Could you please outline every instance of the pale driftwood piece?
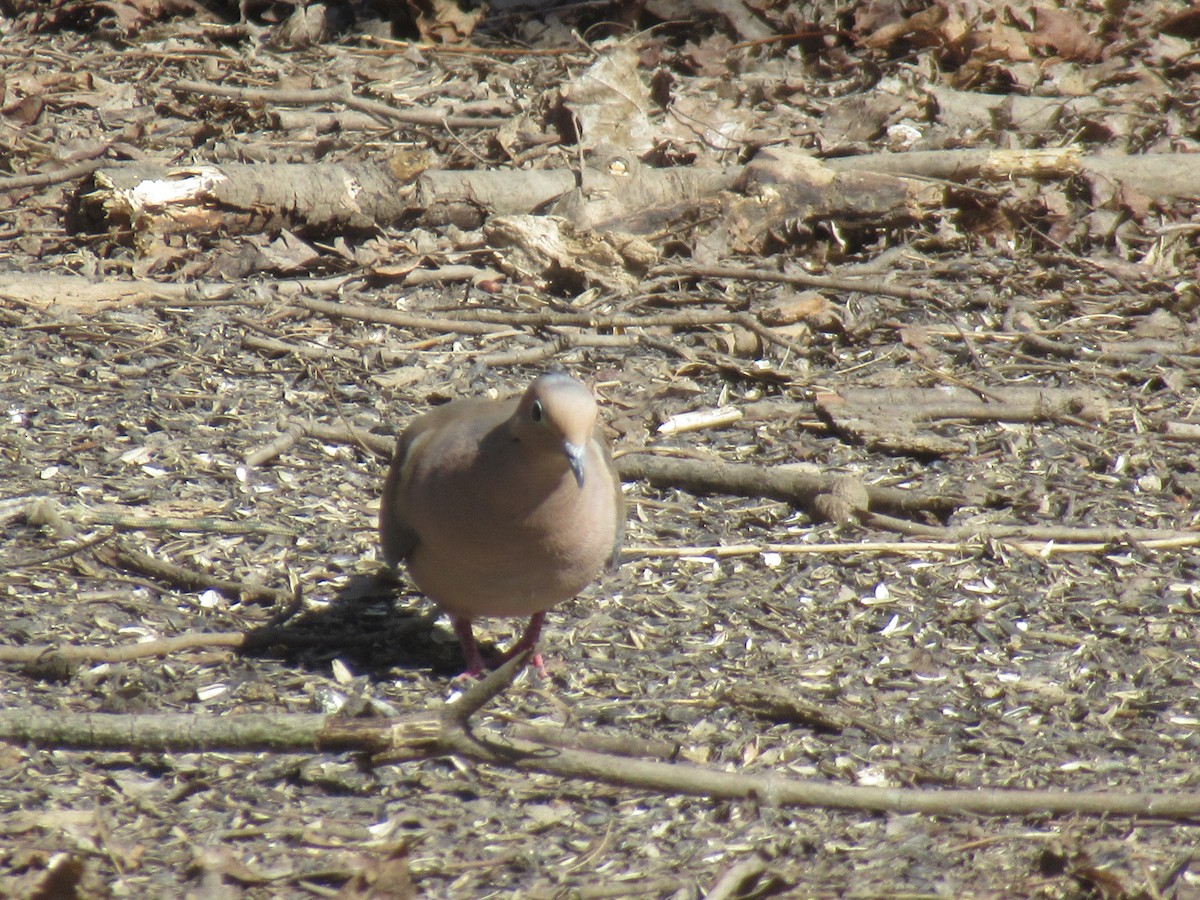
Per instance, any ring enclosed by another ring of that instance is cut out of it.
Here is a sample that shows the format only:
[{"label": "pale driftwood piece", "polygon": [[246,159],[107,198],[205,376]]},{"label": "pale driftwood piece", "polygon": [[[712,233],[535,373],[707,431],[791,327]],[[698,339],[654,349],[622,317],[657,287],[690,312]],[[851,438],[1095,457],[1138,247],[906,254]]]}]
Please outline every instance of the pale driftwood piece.
[{"label": "pale driftwood piece", "polygon": [[1157,355],[1165,357],[1177,364],[1194,366],[1200,356],[1200,342],[1193,338],[1184,338],[1176,340],[1152,339],[1138,339],[1126,341],[1099,341],[1099,353],[1089,347],[1076,348],[1079,355],[1085,358],[1093,358],[1100,361],[1139,362],[1145,361],[1147,357]]},{"label": "pale driftwood piece", "polygon": [[161,300],[176,301],[197,300],[204,302],[229,296],[235,290],[230,285],[213,283],[202,286],[141,280],[124,281],[116,280],[92,281],[81,276],[34,273],[0,274],[0,303],[7,301],[16,305],[44,310],[60,306],[81,315],[91,315],[106,309],[142,304]]},{"label": "pale driftwood piece", "polygon": [[967,443],[942,437],[920,428],[941,421],[997,421],[1020,422],[1051,421],[1102,421],[1108,416],[1102,400],[1094,393],[1083,390],[1012,388],[987,389],[986,396],[962,387],[933,388],[864,388],[820,393],[815,398],[817,409],[838,433],[874,449],[923,455],[945,455],[967,451]]},{"label": "pale driftwood piece", "polygon": [[1153,200],[1200,197],[1200,155],[1185,153],[1159,153],[1136,155],[1116,154],[1084,155],[1076,147],[1030,150],[949,150],[872,154],[826,160],[831,169],[841,172],[870,172],[962,182],[971,179],[1002,182],[1018,177],[1061,179],[1079,176],[1101,179],[1127,187]]},{"label": "pale driftwood piece", "polygon": [[[256,305],[254,300],[233,300],[234,296],[242,287],[225,282],[205,281],[182,283],[143,279],[94,281],[82,275],[0,274],[0,300],[15,305],[44,310],[60,306],[80,315],[91,315],[110,308],[153,303],[184,306],[201,306],[235,302]],[[361,276],[340,275],[331,277],[283,279],[263,284],[283,297],[317,293],[335,293]],[[405,284],[422,283],[424,270],[413,270],[402,280]]]},{"label": "pale driftwood piece", "polygon": [[1161,430],[1164,437],[1184,441],[1200,441],[1200,423],[1167,421],[1162,423]]},{"label": "pale driftwood piece", "polygon": [[565,169],[519,170],[426,170],[414,180],[414,207],[423,210],[422,222],[430,228],[452,223],[468,229],[476,228],[491,215],[514,215],[531,213],[573,189],[577,182],[575,172]]},{"label": "pale driftwood piece", "polygon": [[714,204],[714,213],[721,194],[734,188],[742,172],[742,167],[694,167],[656,168],[643,165],[631,154],[602,146],[593,152],[579,175],[579,181],[549,208],[548,212],[566,218],[579,228],[618,231],[638,235],[655,233],[676,219],[681,211],[705,204]]},{"label": "pale driftwood piece", "polygon": [[[397,280],[402,286],[411,286],[457,282],[470,282],[474,284],[489,280],[501,278],[502,273],[494,269],[474,266],[449,264],[433,268],[412,268]],[[387,274],[385,271],[378,274]]]},{"label": "pale driftwood piece", "polygon": [[956,527],[938,527],[897,519],[878,513],[871,513],[866,518],[867,524],[881,529],[959,544],[991,540],[1002,541],[1032,555],[1048,555],[1073,552],[1094,553],[1110,551],[1115,546],[1135,545],[1142,548],[1167,550],[1196,545],[1200,537],[1200,532],[1174,529],[1143,528],[1124,526],[1084,526],[974,523]]},{"label": "pale driftwood piece", "polygon": [[[242,339],[242,347],[274,355],[288,355],[320,362],[335,359],[350,365],[356,365],[368,369],[375,360],[386,367],[401,366],[411,354],[382,349],[375,349],[359,352],[336,347],[329,347],[289,342],[257,334],[245,334]],[[241,317],[232,317],[242,324],[253,329],[254,323]]]},{"label": "pale driftwood piece", "polygon": [[[246,466],[252,468],[261,466],[273,460],[294,446],[305,433],[303,427],[297,424],[292,424],[273,440],[267,444],[247,454],[244,459]],[[242,345],[246,345],[251,336],[246,336]]]},{"label": "pale driftwood piece", "polygon": [[52,498],[43,494],[8,499],[0,508],[0,521],[23,517],[32,525],[49,525],[60,538],[74,536],[74,523],[84,527],[99,525],[112,526],[120,530],[168,530],[184,532],[231,534],[269,534],[295,538],[296,532],[283,526],[251,522],[239,522],[211,517],[163,516],[148,517],[102,510],[93,510],[81,504],[62,505]]},{"label": "pale driftwood piece", "polygon": [[656,757],[675,758],[683,748],[676,742],[665,740],[646,740],[629,733],[615,734],[604,734],[592,732],[582,732],[557,725],[527,724],[513,721],[508,727],[509,734],[518,739],[551,746],[584,749],[618,756],[635,757]]},{"label": "pale driftwood piece", "polygon": [[164,235],[186,233],[246,233],[281,227],[302,232],[365,231],[399,220],[411,207],[408,194],[384,166],[370,163],[314,164],[228,164],[218,165],[166,166],[147,164],[97,170],[85,181],[73,200],[70,217],[75,227],[96,230],[132,230],[140,240],[149,241]]},{"label": "pale driftwood piece", "polygon": [[919,220],[945,205],[945,191],[942,186],[898,177],[891,173],[873,170],[869,167],[844,167],[833,165],[841,160],[818,160],[803,151],[782,147],[764,149],[742,169],[732,189],[742,196],[729,203],[730,227],[752,234],[806,228],[828,221],[868,225],[873,228],[893,227]]},{"label": "pale driftwood piece", "polygon": [[16,646],[0,646],[0,664],[34,666],[43,671],[52,670],[65,671],[74,666],[124,662],[140,659],[162,657],[189,650],[220,648],[229,649],[242,649],[247,643],[247,635],[240,632],[220,632],[216,633],[193,633],[115,646],[89,646],[70,644],[39,644]]},{"label": "pale driftwood piece", "polygon": [[735,423],[743,418],[743,412],[735,407],[726,406],[716,409],[689,411],[672,416],[657,427],[656,431],[660,434],[677,434],[727,426]]},{"label": "pale driftwood piece", "polygon": [[[73,523],[77,521],[86,526],[99,523],[127,529],[169,529],[187,531],[226,533],[247,533],[252,532],[293,535],[289,530],[270,525],[246,525],[208,518],[155,518],[133,517],[89,511],[82,508],[64,508],[49,497],[29,497],[19,504],[5,504],[2,513],[6,516],[22,516],[32,525],[44,525],[52,529],[59,541],[77,539],[78,533]],[[135,571],[189,590],[215,590],[233,599],[282,606],[294,600],[294,593],[273,588],[250,581],[242,582],[219,578],[150,556],[115,540],[107,544],[89,548],[97,560],[113,568]]]},{"label": "pale driftwood piece", "polygon": [[[350,364],[358,363],[362,358],[360,354],[339,347],[319,347],[293,343],[253,334],[243,335],[241,344],[244,348],[276,355],[291,355],[306,359],[318,361],[338,360]],[[247,456],[247,464],[252,466],[259,464],[251,461],[251,456]],[[267,456],[268,459],[279,454],[275,453]],[[381,359],[387,364],[388,360],[381,355]]]},{"label": "pale driftwood piece", "polygon": [[1082,161],[1082,174],[1133,190],[1152,200],[1191,199],[1200,197],[1200,157],[1194,153],[1155,153],[1142,155],[1106,154],[1085,157]]},{"label": "pale driftwood piece", "polygon": [[392,126],[376,117],[357,110],[325,111],[306,109],[267,109],[267,118],[272,127],[278,130],[302,134],[306,131],[317,134],[333,134],[360,131],[380,131],[390,129]]},{"label": "pale driftwood piece", "polygon": [[[911,220],[917,207],[940,205],[940,191],[882,175],[840,174],[802,153],[765,152],[747,167],[654,169],[610,152],[593,156],[580,174],[570,170],[428,170],[399,177],[383,164],[362,163],[276,164],[239,164],[176,166],[144,164],[97,170],[78,190],[70,217],[76,227],[106,230],[132,229],[144,237],[176,233],[243,233],[281,227],[308,233],[368,229],[414,219],[429,227],[451,224],[471,230],[494,217],[549,212],[568,220],[577,230],[644,234],[656,232],[678,216],[681,209],[712,202],[716,213],[730,201],[720,196],[731,191],[751,194],[738,214],[761,226],[764,215],[780,222],[818,219],[869,220],[877,226]],[[643,249],[635,260],[623,246],[618,254],[643,268],[652,261]]]},{"label": "pale driftwood piece", "polygon": [[1081,154],[1077,149],[1069,148],[1028,150],[948,150],[869,154],[826,160],[831,169],[842,172],[869,172],[892,175],[931,178],[958,183],[973,179],[1003,181],[1018,177],[1064,178],[1080,174]]},{"label": "pale driftwood piece", "polygon": [[[678,488],[692,492],[776,499],[809,507],[821,496],[841,497],[860,514],[885,510],[900,514],[929,513],[939,518],[947,516],[966,501],[961,497],[867,485],[850,476],[815,474],[782,466],[764,467],[755,465],[659,457],[648,453],[624,453],[615,461],[622,480],[644,480],[657,487]],[[357,443],[384,459],[389,458],[394,446],[394,439],[347,427],[308,421],[304,425],[307,435],[322,440]],[[922,525],[940,536],[944,530]],[[861,493],[862,499],[845,496]]]},{"label": "pale driftwood piece", "polygon": [[1195,155],[1085,156],[1070,148],[1026,151],[957,150],[865,155],[820,161],[798,151],[771,147],[743,167],[653,169],[609,150],[594,154],[582,170],[429,171],[399,177],[383,164],[351,163],[166,166],[143,164],[98,170],[80,187],[70,216],[75,226],[107,230],[132,229],[143,238],[170,233],[241,233],[281,227],[310,232],[365,230],[415,219],[430,227],[451,223],[473,229],[495,216],[550,212],[571,222],[576,229],[643,234],[655,233],[677,218],[681,209],[713,204],[713,215],[728,215],[735,230],[762,237],[768,228],[786,230],[823,221],[865,222],[878,229],[916,220],[945,205],[943,187],[913,178],[960,182],[970,179],[1002,181],[1016,177],[1063,178],[1081,175],[1125,185],[1153,199],[1200,195],[1200,162]]},{"label": "pale driftwood piece", "polygon": [[623,558],[687,558],[724,559],[768,554],[825,556],[850,555],[897,555],[911,558],[927,554],[973,554],[988,541],[998,541],[1037,558],[1069,554],[1092,554],[1111,553],[1117,547],[1134,545],[1139,551],[1174,550],[1200,545],[1200,533],[1157,529],[1126,529],[1111,527],[1084,528],[1007,525],[942,528],[920,525],[870,512],[863,523],[874,528],[924,536],[943,536],[945,540],[871,541],[828,543],[751,543],[698,546],[663,546],[631,545],[623,548]]},{"label": "pale driftwood piece", "polygon": [[647,242],[633,236],[577,228],[565,219],[550,215],[521,215],[517,216],[494,216],[482,227],[489,246],[497,250],[497,263],[510,277],[519,282],[533,281],[546,290],[553,282],[561,282],[570,278],[589,285],[598,284],[611,293],[632,295],[637,291],[641,275],[658,259],[656,250]]},{"label": "pale driftwood piece", "polygon": [[115,569],[139,572],[151,578],[169,583],[185,590],[201,591],[214,590],[236,601],[267,604],[281,608],[295,600],[292,592],[274,588],[251,581],[237,581],[213,576],[150,556],[118,542],[112,546],[103,546],[96,549],[95,556],[102,562]]},{"label": "pale driftwood piece", "polygon": [[0,740],[45,748],[119,752],[368,753],[379,764],[448,755],[505,768],[675,795],[758,802],[783,807],[830,808],[937,815],[1021,815],[1042,814],[1190,818],[1200,815],[1200,794],[1184,792],[1137,792],[1010,790],[979,788],[928,790],[840,785],[773,775],[732,773],[685,763],[636,758],[576,748],[561,741],[554,747],[471,725],[470,718],[507,687],[526,664],[528,654],[521,654],[470,687],[459,700],[438,708],[389,719],[342,718],[317,714],[198,715],[194,714],[124,715],[25,709],[0,710]]}]

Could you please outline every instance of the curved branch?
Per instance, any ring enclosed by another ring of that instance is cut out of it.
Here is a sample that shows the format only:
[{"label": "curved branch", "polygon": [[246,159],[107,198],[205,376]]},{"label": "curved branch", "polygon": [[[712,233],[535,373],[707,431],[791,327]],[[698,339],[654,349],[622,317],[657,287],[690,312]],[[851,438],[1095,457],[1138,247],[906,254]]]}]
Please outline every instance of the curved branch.
[{"label": "curved branch", "polygon": [[515,659],[468,690],[460,700],[440,710],[423,711],[397,719],[345,719],[315,714],[205,716],[188,714],[154,715],[67,714],[56,710],[0,710],[0,740],[42,747],[124,751],[367,752],[381,762],[449,755],[493,765],[662,793],[722,799],[755,799],[763,805],[830,808],[937,815],[995,815],[1066,814],[1139,816],[1175,819],[1200,817],[1200,793],[967,789],[930,790],[849,786],[770,775],[730,773],[684,763],[642,759],[520,740],[492,731],[469,730],[462,716],[498,694],[522,668],[523,660]]}]

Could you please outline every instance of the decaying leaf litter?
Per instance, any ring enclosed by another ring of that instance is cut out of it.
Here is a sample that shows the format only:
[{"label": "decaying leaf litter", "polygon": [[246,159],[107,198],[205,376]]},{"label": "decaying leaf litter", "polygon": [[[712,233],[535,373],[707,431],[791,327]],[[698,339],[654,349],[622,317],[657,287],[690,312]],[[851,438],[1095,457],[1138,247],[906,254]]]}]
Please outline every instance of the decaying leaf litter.
[{"label": "decaying leaf litter", "polygon": [[[1194,792],[1196,783],[1195,256],[1188,168],[1195,148],[1194,18],[1172,6],[847,7],[796,11],[714,4],[703,22],[648,4],[637,21],[598,8],[422,21],[428,36],[470,38],[446,48],[402,41],[366,18],[302,47],[270,24],[288,8],[253,9],[246,24],[162,5],[66,2],[20,8],[5,22],[3,344],[6,660],[36,645],[124,648],[158,638],[183,638],[168,652],[126,660],[61,654],[5,669],[5,708],[134,714],[342,713],[367,717],[436,710],[454,690],[455,640],[407,587],[381,589],[373,520],[388,439],[412,414],[456,395],[515,390],[535,368],[556,361],[589,378],[602,398],[627,478],[630,548],[621,571],[550,616],[548,684],[524,676],[478,715],[489,727],[556,726],[725,772],[864,786]],[[380,890],[438,896],[866,895],[1187,896],[1194,888],[1191,826],[1158,818],[880,814],[679,796],[449,759],[367,766],[352,755],[73,751],[5,745],[0,870],[5,892],[290,896]],[[336,196],[301,183],[310,166],[393,178],[391,194],[362,201],[382,222],[350,221]],[[121,206],[124,162],[179,188],[176,205]],[[216,193],[207,178],[239,163],[248,178],[270,172],[275,194]],[[268,635],[240,655],[204,635]],[[888,491],[909,491],[921,501],[899,511],[874,505]]]}]

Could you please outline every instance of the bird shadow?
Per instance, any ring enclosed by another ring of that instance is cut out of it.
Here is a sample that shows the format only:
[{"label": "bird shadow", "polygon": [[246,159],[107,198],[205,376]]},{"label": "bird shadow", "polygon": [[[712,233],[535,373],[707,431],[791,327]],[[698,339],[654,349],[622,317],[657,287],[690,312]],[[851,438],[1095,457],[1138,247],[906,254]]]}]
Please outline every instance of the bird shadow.
[{"label": "bird shadow", "polygon": [[385,571],[377,575],[354,575],[326,605],[301,610],[299,603],[277,615],[270,623],[247,631],[242,655],[280,657],[307,669],[328,671],[336,658],[345,662],[355,674],[368,676],[373,682],[394,679],[397,670],[430,670],[436,675],[458,673],[465,663],[457,641],[441,637],[447,631],[435,625],[441,613],[424,604],[411,608],[397,608],[396,600],[404,595],[403,584]]}]

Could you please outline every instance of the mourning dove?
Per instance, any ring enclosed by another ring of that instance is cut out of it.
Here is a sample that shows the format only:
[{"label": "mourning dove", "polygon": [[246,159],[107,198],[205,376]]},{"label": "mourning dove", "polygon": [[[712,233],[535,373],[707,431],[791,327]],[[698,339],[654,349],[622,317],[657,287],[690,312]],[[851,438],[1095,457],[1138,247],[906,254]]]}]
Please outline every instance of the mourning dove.
[{"label": "mourning dove", "polygon": [[[479,676],[485,668],[471,626],[478,617],[531,617],[523,635],[503,659],[536,646],[547,609],[577,594],[619,556],[624,517],[622,492],[607,444],[597,425],[597,403],[589,388],[563,371],[553,370],[537,377],[521,397],[504,400],[466,399],[453,401],[416,418],[400,436],[384,488],[378,517],[384,560],[393,568],[403,559],[416,586],[448,613],[467,660],[466,676]],[[544,677],[546,672],[539,653],[530,661]]]}]

